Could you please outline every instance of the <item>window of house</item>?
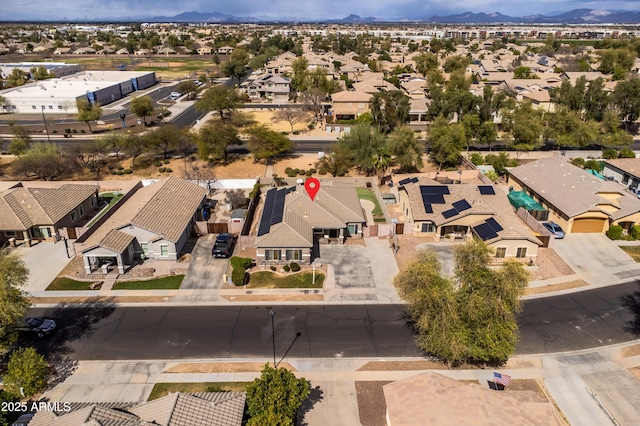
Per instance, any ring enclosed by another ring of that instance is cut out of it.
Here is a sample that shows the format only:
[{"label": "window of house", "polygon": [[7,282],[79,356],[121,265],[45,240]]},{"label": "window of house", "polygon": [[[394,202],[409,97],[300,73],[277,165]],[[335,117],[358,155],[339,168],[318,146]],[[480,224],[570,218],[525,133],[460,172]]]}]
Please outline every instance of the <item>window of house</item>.
[{"label": "window of house", "polygon": [[37,109],[35,105],[32,105],[32,109],[34,110]]},{"label": "window of house", "polygon": [[80,205],[79,208],[79,214],[80,216],[84,216],[84,210],[82,205]]},{"label": "window of house", "polygon": [[4,233],[6,237],[14,237],[16,236],[16,232],[14,231],[5,231]]},{"label": "window of house", "polygon": [[298,261],[302,259],[302,250],[286,250],[286,259],[289,260],[296,260]]},{"label": "window of house", "polygon": [[49,238],[53,237],[52,236],[52,233],[51,228],[47,227],[48,228],[44,228],[46,237]]},{"label": "window of house", "polygon": [[141,248],[145,256],[148,256],[149,254],[148,243],[144,242],[146,243],[140,243]]},{"label": "window of house", "polygon": [[95,198],[93,197],[90,198],[90,203],[91,207],[94,207],[96,203]]},{"label": "window of house", "polygon": [[353,224],[349,224],[348,227],[348,231],[349,235],[355,235],[357,231],[357,225]]},{"label": "window of house", "polygon": [[435,232],[435,225],[431,222],[421,223],[421,232],[426,233]]},{"label": "window of house", "polygon": [[161,256],[168,256],[169,250],[167,245],[162,245],[160,246]]},{"label": "window of house", "polygon": [[75,211],[72,211],[70,214],[70,218],[73,223],[76,220],[77,216]]},{"label": "window of house", "polygon": [[527,253],[527,247],[518,247],[517,250],[516,257],[518,258],[522,258],[526,257]]},{"label": "window of house", "polygon": [[280,260],[281,258],[281,250],[265,250],[265,256],[266,260]]},{"label": "window of house", "polygon": [[497,249],[496,247],[495,257],[498,258],[505,258],[506,256],[506,247],[498,247]]},{"label": "window of house", "polygon": [[53,109],[53,105],[50,105],[48,106],[51,111]]}]

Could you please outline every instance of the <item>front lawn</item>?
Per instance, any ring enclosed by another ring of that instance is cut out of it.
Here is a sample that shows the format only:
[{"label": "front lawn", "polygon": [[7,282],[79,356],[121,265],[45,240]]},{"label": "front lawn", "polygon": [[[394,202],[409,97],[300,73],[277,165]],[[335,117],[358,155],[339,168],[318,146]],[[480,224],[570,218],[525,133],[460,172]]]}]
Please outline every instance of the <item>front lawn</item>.
[{"label": "front lawn", "polygon": [[46,289],[46,291],[63,291],[86,290],[94,290],[90,287],[96,282],[92,281],[79,281],[64,277],[56,277],[52,282]]},{"label": "front lawn", "polygon": [[357,194],[359,199],[367,200],[373,202],[375,206],[371,213],[374,217],[379,216],[383,216],[383,212],[381,208],[375,193],[371,190],[364,188],[356,188]]},{"label": "front lawn", "polygon": [[166,277],[141,281],[132,281],[118,282],[113,286],[113,290],[156,290],[175,289],[179,289],[185,275],[175,275]]},{"label": "front lawn", "polygon": [[640,246],[620,246],[620,248],[624,251],[636,262],[640,262]]},{"label": "front lawn", "polygon": [[282,275],[267,271],[263,271],[250,274],[249,281],[246,288],[321,288],[325,277],[324,273],[317,271],[315,273],[315,283],[312,285],[313,272],[290,273],[287,275]]},{"label": "front lawn", "polygon": [[148,402],[167,395],[171,393],[180,392],[194,393],[203,392],[219,392],[223,391],[238,392],[244,392],[251,382],[210,382],[188,383],[176,382],[178,383],[156,383],[153,388],[148,398]]}]

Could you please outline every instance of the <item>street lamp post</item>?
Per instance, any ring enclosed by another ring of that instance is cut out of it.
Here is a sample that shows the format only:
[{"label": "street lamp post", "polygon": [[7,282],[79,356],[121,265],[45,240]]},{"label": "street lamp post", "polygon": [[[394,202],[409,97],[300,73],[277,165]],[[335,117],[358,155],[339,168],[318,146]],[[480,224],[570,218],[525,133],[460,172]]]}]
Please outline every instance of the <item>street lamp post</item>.
[{"label": "street lamp post", "polygon": [[274,370],[276,367],[276,360],[275,339],[275,335],[274,318],[276,313],[274,309],[271,309],[269,313],[271,317],[272,331],[272,338],[273,354]]},{"label": "street lamp post", "polygon": [[43,104],[41,107],[41,111],[43,120],[45,127],[47,135],[47,139],[50,144],[51,142],[47,124],[44,113],[45,107]]},{"label": "street lamp post", "polygon": [[123,125],[123,128],[126,128],[126,123],[125,119],[126,117],[126,113],[125,111],[121,111],[120,113],[120,117],[122,121]]}]

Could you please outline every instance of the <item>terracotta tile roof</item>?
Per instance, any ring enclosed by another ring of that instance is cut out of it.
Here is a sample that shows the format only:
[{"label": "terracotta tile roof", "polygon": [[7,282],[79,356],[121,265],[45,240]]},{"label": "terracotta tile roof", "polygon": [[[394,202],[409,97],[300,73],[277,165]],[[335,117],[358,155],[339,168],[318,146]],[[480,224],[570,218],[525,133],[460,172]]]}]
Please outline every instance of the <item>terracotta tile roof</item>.
[{"label": "terracotta tile roof", "polygon": [[100,227],[82,243],[78,245],[79,252],[83,252],[100,244],[112,230],[120,229],[131,224],[147,230],[172,242],[176,242],[207,192],[206,189],[182,179],[173,176],[151,184],[140,189],[127,200]]},{"label": "terracotta tile roof", "polygon": [[172,426],[241,426],[244,413],[246,394],[242,392],[210,392],[208,393],[176,393],[151,401],[142,403],[137,405],[133,403],[115,403],[71,404],[71,411],[55,413],[48,411],[38,411],[29,424],[35,426],[72,426],[85,425],[108,426],[143,426],[147,425]]},{"label": "terracotta tile roof", "polygon": [[[570,218],[591,211],[597,211],[606,214],[615,220],[640,211],[640,200],[632,194],[625,192],[623,186],[614,182],[605,181],[580,168],[573,165],[558,157],[550,157],[522,165],[509,170],[510,175],[544,199],[553,206]],[[609,212],[599,207],[604,205],[612,205],[618,208],[613,212]],[[616,199],[611,201],[611,195]],[[604,194],[610,196],[605,198]]]},{"label": "terracotta tile roof", "polygon": [[372,96],[374,96],[369,93],[365,93],[350,91],[344,91],[340,92],[334,93],[331,96],[333,102],[357,102],[368,103]]},{"label": "terracotta tile roof", "polygon": [[552,404],[532,391],[494,391],[476,384],[469,384],[452,379],[436,373],[428,372],[384,385],[383,390],[385,397],[389,422],[392,426],[424,426],[428,425],[447,426],[465,425],[470,426],[490,426],[531,425],[550,426],[562,424],[559,420]]},{"label": "terracotta tile roof", "polygon": [[[417,182],[404,185],[410,203],[414,221],[433,221],[436,226],[442,226],[466,217],[475,216],[479,219],[471,223],[470,226],[475,226],[490,218],[496,219],[503,229],[497,233],[498,237],[485,241],[491,243],[501,240],[520,240],[525,239],[538,244],[542,244],[532,233],[528,227],[517,217],[505,193],[498,187],[494,187],[495,195],[481,195],[477,185],[463,184],[446,185],[449,189],[450,194],[443,196],[445,204],[431,204],[433,213],[426,212],[420,189],[421,185],[442,185],[430,178],[419,177]],[[451,209],[454,203],[465,199],[469,204],[470,208],[462,211],[455,215],[447,218],[442,214]]]},{"label": "terracotta tile roof", "polygon": [[117,253],[122,253],[131,243],[135,238],[135,236],[115,229],[113,229],[100,241],[99,245],[102,247]]},{"label": "terracotta tile roof", "polygon": [[54,225],[84,201],[98,191],[98,186],[93,184],[61,184],[60,186],[43,188],[35,187],[19,187],[6,190],[0,194],[0,229],[13,230],[25,230],[35,225]]},{"label": "terracotta tile roof", "polygon": [[301,216],[294,212],[287,212],[285,218],[281,223],[271,226],[269,233],[257,238],[255,244],[257,247],[268,248],[287,248],[310,247],[313,245],[313,231],[311,226]]}]

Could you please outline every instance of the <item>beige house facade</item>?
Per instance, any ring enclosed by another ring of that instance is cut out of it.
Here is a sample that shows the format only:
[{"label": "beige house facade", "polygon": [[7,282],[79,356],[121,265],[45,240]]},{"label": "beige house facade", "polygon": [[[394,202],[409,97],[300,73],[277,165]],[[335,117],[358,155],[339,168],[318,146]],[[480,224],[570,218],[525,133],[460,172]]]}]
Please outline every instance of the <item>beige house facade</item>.
[{"label": "beige house facade", "polygon": [[341,91],[331,95],[332,101],[332,106],[331,113],[335,120],[350,120],[355,119],[362,114],[370,111],[369,102],[373,95],[369,93],[350,91]]}]

